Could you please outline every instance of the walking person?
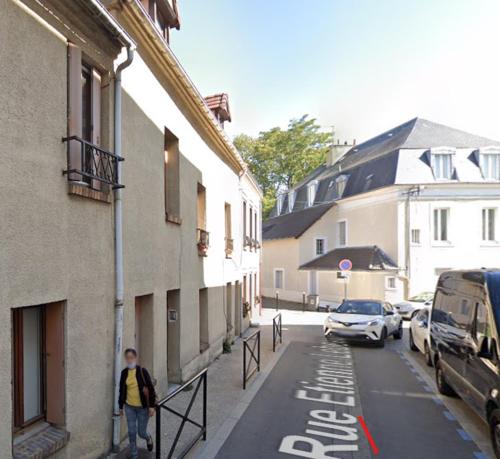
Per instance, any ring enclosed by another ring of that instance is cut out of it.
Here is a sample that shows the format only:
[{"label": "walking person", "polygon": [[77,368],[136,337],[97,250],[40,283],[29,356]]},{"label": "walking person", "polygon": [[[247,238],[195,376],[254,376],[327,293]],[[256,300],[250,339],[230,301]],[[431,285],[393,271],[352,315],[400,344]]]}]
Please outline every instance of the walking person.
[{"label": "walking person", "polygon": [[124,410],[127,421],[130,450],[130,457],[134,459],[138,458],[137,442],[136,438],[138,434],[142,439],[146,440],[148,452],[153,450],[153,440],[147,429],[149,418],[153,416],[155,412],[156,396],[154,387],[152,383],[151,378],[147,370],[137,364],[137,350],[130,348],[125,350],[124,355],[127,367],[122,370],[120,382],[119,399],[120,414],[123,415]]}]

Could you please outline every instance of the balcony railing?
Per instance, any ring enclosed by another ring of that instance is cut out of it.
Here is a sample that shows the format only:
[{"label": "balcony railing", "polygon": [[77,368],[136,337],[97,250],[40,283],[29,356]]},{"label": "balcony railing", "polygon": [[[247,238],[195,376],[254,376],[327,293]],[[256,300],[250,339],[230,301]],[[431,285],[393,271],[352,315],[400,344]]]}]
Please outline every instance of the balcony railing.
[{"label": "balcony railing", "polygon": [[209,246],[209,232],[203,229],[198,228],[197,231],[197,240],[198,252],[200,256],[206,257],[207,255],[208,250]]},{"label": "balcony railing", "polygon": [[97,183],[109,184],[113,189],[125,187],[119,183],[118,170],[118,162],[124,159],[76,136],[62,138],[62,141],[68,143],[67,154],[67,169],[62,172],[68,176],[68,180],[85,183],[91,188],[98,189]]},{"label": "balcony railing", "polygon": [[234,248],[234,240],[231,238],[227,238],[226,236],[225,241],[225,253],[227,257],[230,257],[232,255]]}]

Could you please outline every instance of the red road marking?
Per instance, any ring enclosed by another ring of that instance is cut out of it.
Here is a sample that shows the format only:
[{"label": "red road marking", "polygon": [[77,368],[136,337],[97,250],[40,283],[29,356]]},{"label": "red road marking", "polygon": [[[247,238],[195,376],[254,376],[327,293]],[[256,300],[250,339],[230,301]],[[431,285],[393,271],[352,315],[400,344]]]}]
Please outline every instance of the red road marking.
[{"label": "red road marking", "polygon": [[378,455],[379,451],[379,450],[367,426],[362,416],[358,416],[358,419],[363,429],[368,440],[373,451],[373,454]]}]

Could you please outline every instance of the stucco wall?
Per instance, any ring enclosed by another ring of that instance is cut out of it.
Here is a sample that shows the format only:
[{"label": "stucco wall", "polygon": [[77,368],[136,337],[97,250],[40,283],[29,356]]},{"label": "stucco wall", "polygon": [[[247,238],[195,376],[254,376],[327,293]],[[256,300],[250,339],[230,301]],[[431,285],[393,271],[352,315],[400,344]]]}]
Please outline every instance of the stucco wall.
[{"label": "stucco wall", "polygon": [[0,311],[2,328],[0,339],[4,355],[0,363],[0,395],[4,401],[4,420],[0,425],[0,444],[5,455],[11,443],[11,324],[10,309],[66,299],[66,354],[65,363],[66,385],[66,425],[72,439],[64,454],[70,457],[92,457],[108,448],[111,434],[110,417],[112,402],[110,395],[113,341],[113,253],[112,206],[68,195],[66,179],[60,172],[66,168],[66,150],[61,141],[67,130],[66,83],[66,43],[12,2],[3,0],[0,4],[0,42],[8,45],[0,47],[0,61],[9,65],[0,65],[0,117],[2,148],[0,174],[0,193],[3,201],[0,210]]}]

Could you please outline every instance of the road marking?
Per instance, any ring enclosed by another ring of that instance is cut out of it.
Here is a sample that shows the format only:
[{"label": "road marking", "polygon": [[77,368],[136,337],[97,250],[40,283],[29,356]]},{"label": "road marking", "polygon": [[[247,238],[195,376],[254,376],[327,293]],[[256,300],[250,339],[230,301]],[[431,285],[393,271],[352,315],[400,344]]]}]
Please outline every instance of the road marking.
[{"label": "road marking", "polygon": [[378,455],[379,451],[379,450],[367,426],[362,416],[358,416],[358,419],[363,429],[372,449],[374,455]]},{"label": "road marking", "polygon": [[456,417],[449,411],[444,411],[443,413],[446,418],[450,421],[457,421]]},{"label": "road marking", "polygon": [[457,431],[461,438],[465,441],[472,441],[472,439],[468,433],[465,430],[461,429],[457,429]]},{"label": "road marking", "polygon": [[437,405],[444,405],[444,403],[439,397],[435,396],[433,396],[432,399]]},{"label": "road marking", "polygon": [[488,459],[488,456],[485,454],[481,452],[474,452],[474,455],[475,459]]},{"label": "road marking", "polygon": [[430,392],[428,393],[432,393],[433,391],[433,390],[430,386],[426,385],[423,386],[423,387],[425,391]]}]

